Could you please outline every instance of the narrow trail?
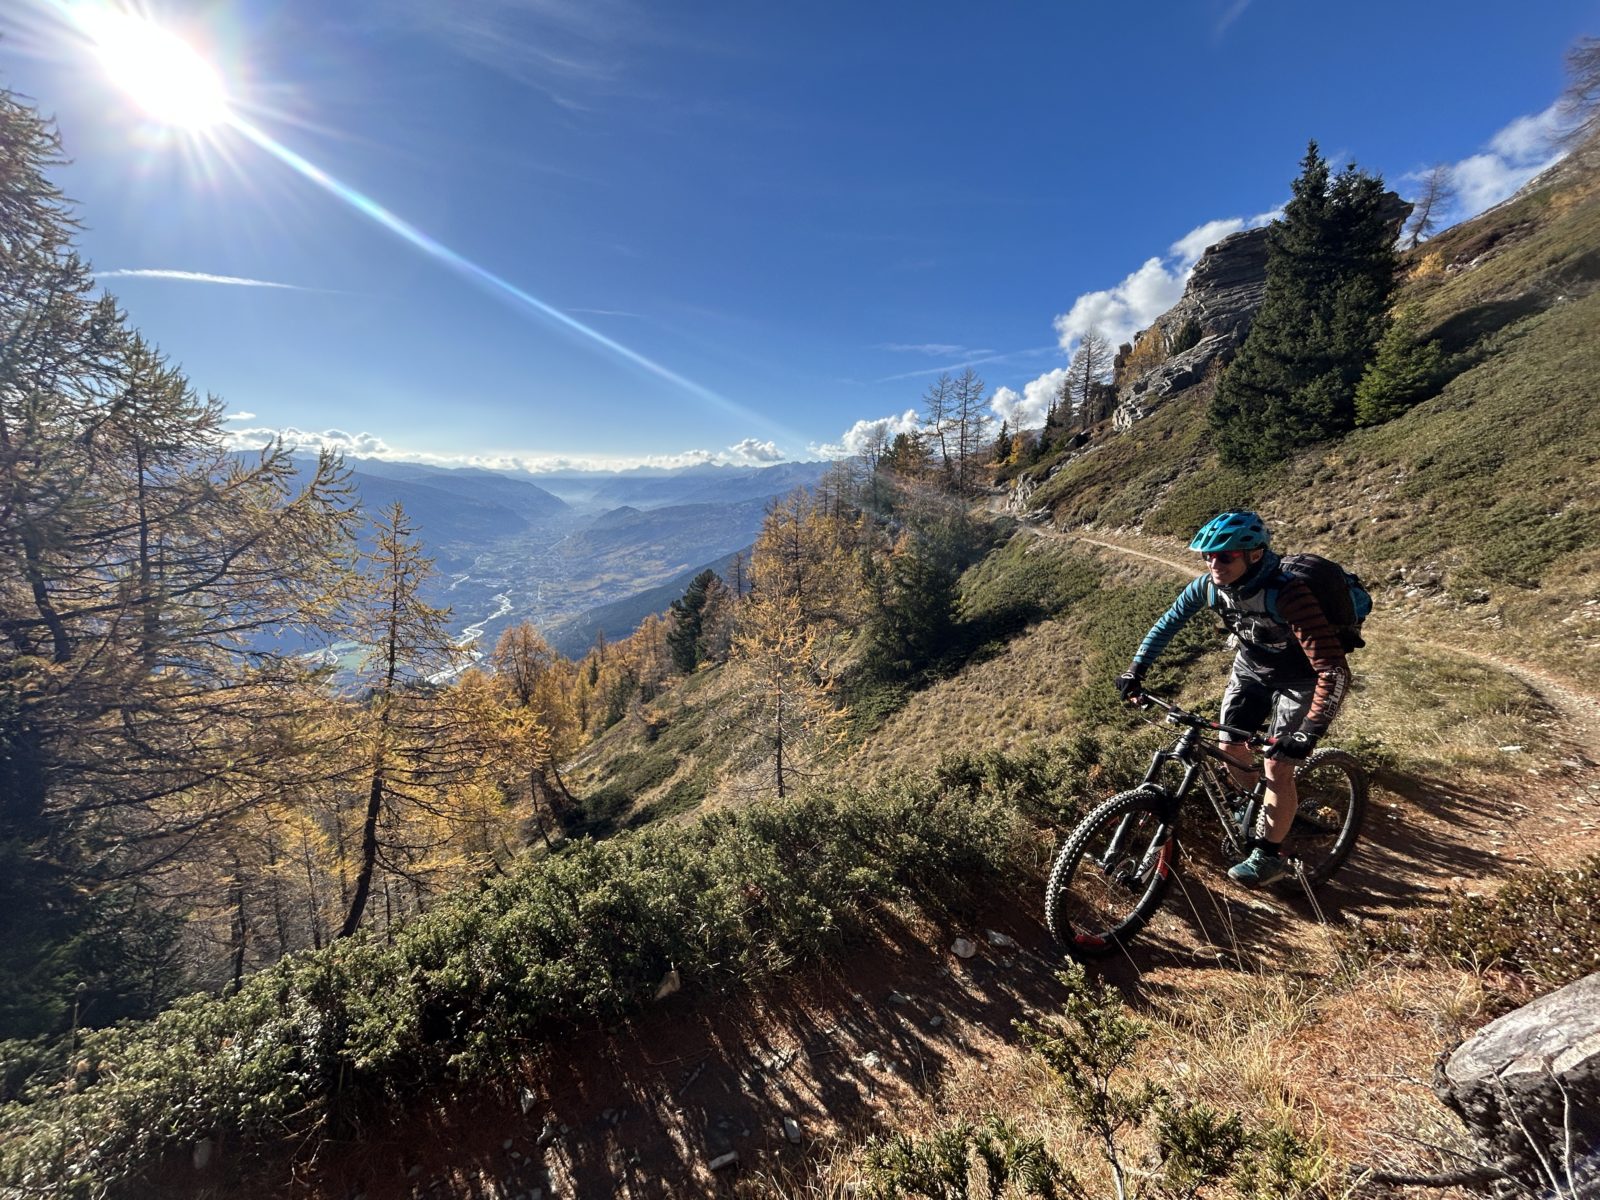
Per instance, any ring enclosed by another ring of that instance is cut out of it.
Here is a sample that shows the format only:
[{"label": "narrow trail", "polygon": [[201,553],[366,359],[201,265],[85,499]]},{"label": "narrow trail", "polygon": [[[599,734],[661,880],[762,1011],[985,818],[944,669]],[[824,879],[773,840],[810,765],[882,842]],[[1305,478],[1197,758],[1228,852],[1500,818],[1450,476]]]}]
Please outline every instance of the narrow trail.
[{"label": "narrow trail", "polygon": [[[1570,681],[1556,677],[1536,666],[1457,643],[1444,643],[1418,637],[1409,631],[1405,634],[1411,644],[1445,654],[1469,659],[1509,674],[1528,687],[1578,732],[1595,742],[1600,742],[1600,697]],[[1027,529],[1038,536],[1070,543],[1081,543],[1155,563],[1190,579],[1197,573],[1194,564],[1182,562],[1120,542],[1074,533],[1028,525]]]}]

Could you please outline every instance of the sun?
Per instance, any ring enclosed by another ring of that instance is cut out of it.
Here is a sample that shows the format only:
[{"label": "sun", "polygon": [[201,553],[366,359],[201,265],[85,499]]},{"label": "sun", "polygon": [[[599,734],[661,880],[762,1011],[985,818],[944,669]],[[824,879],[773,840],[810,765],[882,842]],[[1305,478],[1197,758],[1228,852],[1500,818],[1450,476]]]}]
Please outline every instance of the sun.
[{"label": "sun", "polygon": [[180,37],[141,16],[100,3],[82,3],[72,10],[73,19],[88,37],[109,76],[149,117],[164,124],[197,131],[227,121],[231,115],[226,90],[220,75],[202,55]]}]

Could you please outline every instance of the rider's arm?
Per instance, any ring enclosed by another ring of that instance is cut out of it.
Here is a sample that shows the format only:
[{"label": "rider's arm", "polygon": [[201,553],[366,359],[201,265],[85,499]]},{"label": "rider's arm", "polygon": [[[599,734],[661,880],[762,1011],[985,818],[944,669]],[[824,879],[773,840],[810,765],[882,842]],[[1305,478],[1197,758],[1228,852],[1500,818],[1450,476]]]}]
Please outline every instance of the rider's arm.
[{"label": "rider's arm", "polygon": [[1277,608],[1280,618],[1288,625],[1315,672],[1317,681],[1311,705],[1299,727],[1307,733],[1320,738],[1338,713],[1349,687],[1350,673],[1342,643],[1319,603],[1302,580],[1290,580],[1277,595]]},{"label": "rider's arm", "polygon": [[1134,669],[1142,671],[1156,659],[1171,640],[1194,614],[1207,606],[1209,593],[1207,575],[1201,574],[1185,588],[1170,607],[1154,624],[1144,638],[1133,659]]}]

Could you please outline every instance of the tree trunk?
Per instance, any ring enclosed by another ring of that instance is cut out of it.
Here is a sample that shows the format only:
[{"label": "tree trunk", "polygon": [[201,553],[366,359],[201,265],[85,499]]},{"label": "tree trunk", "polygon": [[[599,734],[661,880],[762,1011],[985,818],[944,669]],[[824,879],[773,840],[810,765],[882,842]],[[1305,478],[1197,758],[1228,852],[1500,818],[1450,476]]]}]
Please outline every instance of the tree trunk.
[{"label": "tree trunk", "polygon": [[384,793],[383,773],[381,767],[374,770],[371,781],[362,837],[361,862],[354,893],[348,913],[338,936],[342,938],[352,935],[360,924],[370,892],[377,851],[377,829]]},{"label": "tree trunk", "polygon": [[236,993],[241,989],[246,955],[248,932],[246,905],[242,866],[235,855],[233,862],[233,877],[230,889],[230,895],[234,909],[232,926],[233,958],[231,977],[232,991]]}]

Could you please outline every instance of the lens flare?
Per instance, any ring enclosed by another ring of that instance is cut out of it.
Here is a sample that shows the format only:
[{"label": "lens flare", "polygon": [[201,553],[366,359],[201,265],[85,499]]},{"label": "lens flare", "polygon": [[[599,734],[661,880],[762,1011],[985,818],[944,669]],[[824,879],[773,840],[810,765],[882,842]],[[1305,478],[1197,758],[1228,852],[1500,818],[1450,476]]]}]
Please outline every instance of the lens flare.
[{"label": "lens flare", "polygon": [[366,195],[340,181],[236,114],[229,125],[286,165],[413,246],[492,293],[513,301],[516,306],[532,311],[597,344],[629,362],[743,420],[756,423],[791,440],[797,435],[763,416],[679,374],[598,331],[437,241]]},{"label": "lens flare", "polygon": [[422,232],[379,203],[329,174],[246,119],[231,102],[221,76],[191,44],[138,13],[107,0],[84,0],[68,5],[54,0],[91,44],[108,75],[155,121],[189,130],[232,130],[379,225],[481,287],[561,327],[730,414],[794,441],[794,432],[682,375],[592,328]]},{"label": "lens flare", "polygon": [[89,39],[108,76],[151,118],[162,123],[196,131],[226,122],[231,115],[227,94],[219,74],[196,49],[175,34],[138,15],[101,4],[85,3],[71,9],[72,19]]}]

